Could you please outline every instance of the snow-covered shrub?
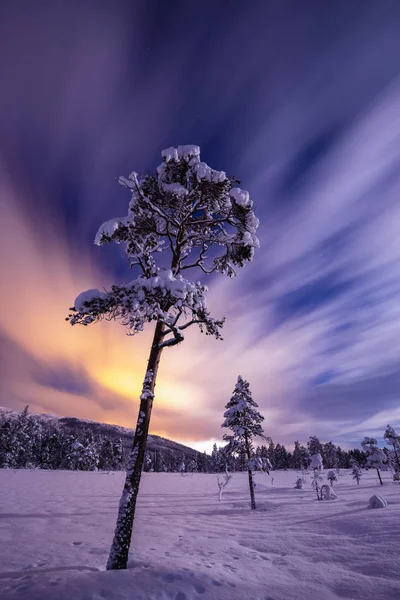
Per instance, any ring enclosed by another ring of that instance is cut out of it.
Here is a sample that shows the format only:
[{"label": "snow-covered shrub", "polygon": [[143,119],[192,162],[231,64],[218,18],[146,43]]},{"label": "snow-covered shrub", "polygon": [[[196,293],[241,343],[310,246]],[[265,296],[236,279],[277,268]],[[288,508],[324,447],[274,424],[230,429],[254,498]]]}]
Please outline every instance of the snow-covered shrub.
[{"label": "snow-covered shrub", "polygon": [[320,495],[320,500],[334,500],[338,498],[337,494],[334,491],[332,487],[326,484],[325,484],[321,486]]},{"label": "snow-covered shrub", "polygon": [[327,474],[327,478],[330,484],[330,486],[333,486],[333,483],[338,481],[337,475],[335,471],[334,470],[330,470]]},{"label": "snow-covered shrub", "polygon": [[382,508],[387,507],[388,503],[386,499],[385,499],[380,495],[373,495],[369,500],[368,508],[374,508],[372,509],[378,508]]},{"label": "snow-covered shrub", "polygon": [[299,477],[296,482],[295,485],[295,489],[303,489],[303,479],[300,477]]}]

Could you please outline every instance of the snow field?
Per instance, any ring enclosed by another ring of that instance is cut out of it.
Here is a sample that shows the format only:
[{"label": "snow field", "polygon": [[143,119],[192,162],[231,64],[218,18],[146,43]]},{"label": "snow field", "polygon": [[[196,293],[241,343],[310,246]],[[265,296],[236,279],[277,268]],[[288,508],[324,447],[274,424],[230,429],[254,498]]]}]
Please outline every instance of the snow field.
[{"label": "snow field", "polygon": [[[236,473],[218,502],[217,475],[144,474],[139,497],[128,571],[104,571],[113,533],[124,474],[59,471],[0,470],[0,596],[2,600],[199,600],[331,600],[335,599],[400,600],[400,572],[398,565],[400,534],[400,487],[390,481],[390,473],[382,473],[384,486],[379,486],[375,470],[364,471],[359,487],[352,478],[350,471],[343,472],[334,488],[340,498],[334,501],[318,502],[308,480],[302,491],[293,488],[300,473],[295,471],[275,471],[269,476],[261,472],[255,476],[257,511],[250,511],[247,473]],[[380,494],[389,502],[386,508],[378,510],[367,509],[369,498],[374,494]]]}]

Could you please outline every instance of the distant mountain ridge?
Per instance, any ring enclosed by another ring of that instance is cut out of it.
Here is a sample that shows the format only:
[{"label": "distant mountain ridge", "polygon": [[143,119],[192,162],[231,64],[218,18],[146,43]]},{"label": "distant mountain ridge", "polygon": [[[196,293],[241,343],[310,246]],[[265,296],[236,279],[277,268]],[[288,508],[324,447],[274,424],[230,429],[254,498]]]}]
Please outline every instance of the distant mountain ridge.
[{"label": "distant mountain ridge", "polygon": [[[50,423],[57,424],[69,432],[77,431],[85,429],[91,430],[94,436],[103,436],[113,440],[117,439],[121,439],[125,453],[129,452],[133,440],[134,430],[118,425],[113,425],[75,417],[63,417],[40,413],[28,413],[42,423]],[[163,452],[168,451],[185,455],[185,457],[191,457],[196,458],[201,452],[174,441],[162,437],[157,435],[149,435],[146,450],[154,452],[157,451]],[[5,417],[8,419],[17,417],[20,413],[11,409],[0,406],[0,419]]]}]

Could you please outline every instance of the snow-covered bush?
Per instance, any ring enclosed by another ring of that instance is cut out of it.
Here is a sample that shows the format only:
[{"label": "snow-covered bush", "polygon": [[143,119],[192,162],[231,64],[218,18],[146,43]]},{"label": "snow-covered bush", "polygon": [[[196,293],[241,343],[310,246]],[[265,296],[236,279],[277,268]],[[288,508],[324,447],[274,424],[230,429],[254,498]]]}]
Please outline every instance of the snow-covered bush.
[{"label": "snow-covered bush", "polygon": [[335,471],[334,470],[330,470],[327,474],[327,478],[330,484],[330,486],[333,486],[333,483],[338,481],[337,475]]},{"label": "snow-covered bush", "polygon": [[248,382],[239,375],[232,397],[226,406],[226,410],[224,414],[225,419],[221,427],[229,428],[233,433],[223,435],[223,439],[228,442],[226,449],[226,453],[241,454],[246,458],[251,502],[251,508],[256,510],[253,475],[252,471],[254,467],[259,461],[259,457],[255,457],[253,442],[253,436],[265,437],[261,424],[264,418],[257,410],[258,405],[253,399]]},{"label": "snow-covered bush", "polygon": [[237,187],[238,181],[224,172],[214,170],[200,160],[200,147],[193,145],[185,145],[162,150],[162,161],[155,174],[140,177],[135,171],[127,177],[120,177],[119,182],[131,195],[127,216],[110,220],[101,226],[95,238],[95,244],[100,245],[111,242],[122,243],[130,268],[136,270],[135,277],[127,283],[112,286],[110,291],[88,290],[78,295],[67,319],[73,325],[80,324],[85,326],[103,319],[120,321],[132,335],[143,330],[146,323],[152,322],[156,324],[141,395],[137,424],[118,515],[117,524],[108,562],[107,569],[124,569],[127,565],[133,523],[153,403],[158,366],[163,348],[173,346],[183,341],[186,329],[197,324],[201,331],[220,340],[224,319],[216,319],[211,316],[206,299],[207,287],[198,281],[186,279],[182,273],[194,268],[207,275],[216,272],[230,276],[236,275],[236,270],[252,260],[258,242],[256,232],[259,222],[253,211],[253,204],[248,192]]},{"label": "snow-covered bush", "polygon": [[303,480],[300,476],[296,481],[295,485],[295,489],[303,489]]},{"label": "snow-covered bush", "polygon": [[326,484],[325,484],[321,486],[320,495],[320,500],[334,500],[338,498],[337,494],[334,491],[332,487]]},{"label": "snow-covered bush", "polygon": [[368,508],[374,508],[372,509],[378,508],[382,508],[387,507],[388,503],[386,499],[385,499],[380,495],[373,495],[369,500]]},{"label": "snow-covered bush", "polygon": [[386,463],[386,457],[384,452],[377,446],[378,442],[375,438],[365,437],[361,444],[363,448],[367,455],[367,465],[371,467],[376,469],[381,486],[383,484],[381,476],[379,469]]}]

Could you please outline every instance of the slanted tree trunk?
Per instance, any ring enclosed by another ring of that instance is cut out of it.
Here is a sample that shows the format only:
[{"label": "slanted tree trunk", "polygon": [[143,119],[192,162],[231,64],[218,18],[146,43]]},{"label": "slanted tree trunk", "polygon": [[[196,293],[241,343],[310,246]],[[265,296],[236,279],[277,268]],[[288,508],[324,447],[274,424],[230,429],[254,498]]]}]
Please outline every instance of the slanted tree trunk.
[{"label": "slanted tree trunk", "polygon": [[378,468],[376,468],[377,473],[379,478],[380,484],[383,485],[383,482],[382,481],[380,472]]},{"label": "slanted tree trunk", "polygon": [[141,477],[152,409],[157,372],[162,351],[161,343],[163,339],[164,327],[163,323],[157,321],[147,367],[147,372],[140,400],[140,405],[133,443],[128,463],[125,483],[120,501],[117,521],[113,540],[107,564],[107,570],[127,569],[127,565],[137,498]]}]

